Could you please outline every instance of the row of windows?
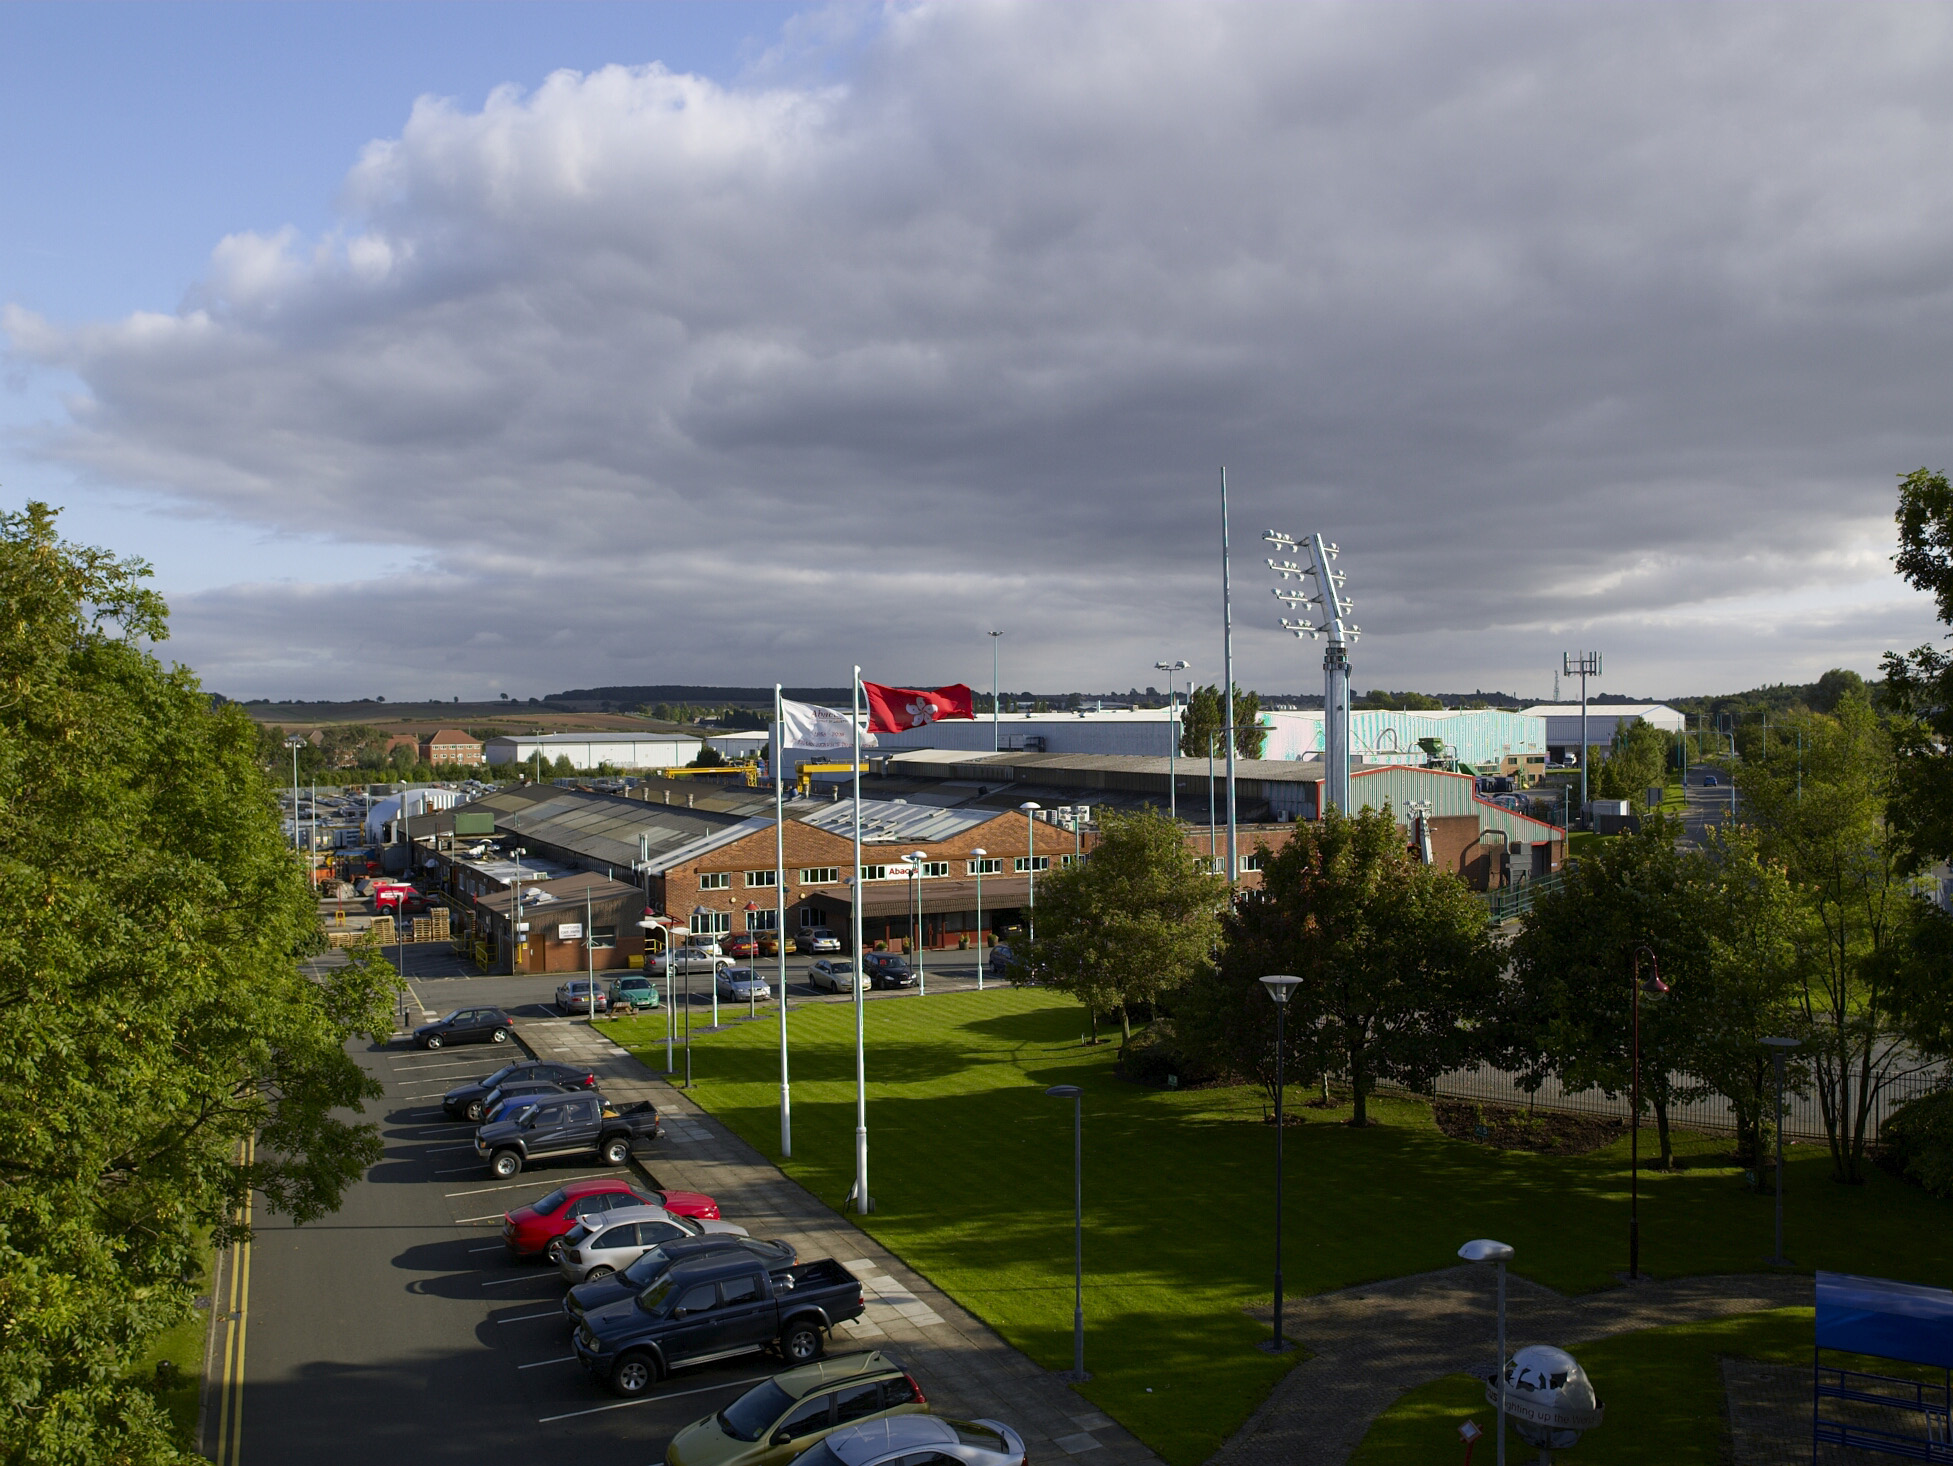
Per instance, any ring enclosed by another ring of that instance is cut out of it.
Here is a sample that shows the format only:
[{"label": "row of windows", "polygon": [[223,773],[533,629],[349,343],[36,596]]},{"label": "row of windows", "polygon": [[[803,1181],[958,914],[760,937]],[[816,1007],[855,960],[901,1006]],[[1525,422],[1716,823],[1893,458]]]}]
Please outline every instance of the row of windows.
[{"label": "row of windows", "polygon": [[[863,882],[908,879],[909,867],[906,863],[865,865],[860,868]],[[799,884],[803,886],[833,885],[840,881],[840,866],[800,868]],[[966,874],[972,876],[1002,874],[1002,858],[967,859],[964,864]],[[1016,873],[1043,872],[1050,870],[1052,858],[1047,856],[1015,858],[1012,866]],[[727,890],[731,885],[731,874],[727,872],[702,873],[698,879],[700,891]],[[777,871],[767,869],[744,872],[744,883],[747,888],[774,888]],[[947,878],[951,873],[951,861],[938,860],[921,862],[921,875],[925,878]],[[1064,854],[1059,857],[1060,865],[1068,867],[1073,863],[1074,855]]]}]

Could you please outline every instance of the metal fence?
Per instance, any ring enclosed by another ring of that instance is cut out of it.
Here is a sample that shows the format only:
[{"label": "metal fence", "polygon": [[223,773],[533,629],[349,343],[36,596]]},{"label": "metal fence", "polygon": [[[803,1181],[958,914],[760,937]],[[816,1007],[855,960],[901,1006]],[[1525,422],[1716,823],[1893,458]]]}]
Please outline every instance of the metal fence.
[{"label": "metal fence", "polygon": [[1524,881],[1510,888],[1488,890],[1477,894],[1487,908],[1488,920],[1495,924],[1517,917],[1531,910],[1535,899],[1559,888],[1564,878],[1560,872]]},{"label": "metal fence", "polygon": [[[1434,1093],[1440,1097],[1470,1100],[1518,1109],[1606,1115],[1626,1119],[1630,1110],[1626,1095],[1611,1098],[1596,1088],[1570,1092],[1549,1076],[1535,1094],[1520,1088],[1514,1074],[1487,1066],[1448,1072],[1437,1080]],[[1886,1116],[1897,1107],[1944,1084],[1943,1071],[1930,1068],[1894,1076],[1876,1095],[1867,1125],[1868,1139],[1876,1140]],[[1684,1128],[1734,1132],[1734,1113],[1726,1100],[1713,1094],[1702,1101],[1670,1106],[1670,1124]],[[1790,1139],[1823,1141],[1826,1137],[1821,1108],[1815,1092],[1802,1095],[1787,1090],[1785,1098],[1785,1136]],[[1380,1083],[1377,1089],[1404,1092],[1397,1086]],[[1675,1075],[1678,1085],[1686,1079]],[[1645,1115],[1644,1126],[1653,1122]]]}]

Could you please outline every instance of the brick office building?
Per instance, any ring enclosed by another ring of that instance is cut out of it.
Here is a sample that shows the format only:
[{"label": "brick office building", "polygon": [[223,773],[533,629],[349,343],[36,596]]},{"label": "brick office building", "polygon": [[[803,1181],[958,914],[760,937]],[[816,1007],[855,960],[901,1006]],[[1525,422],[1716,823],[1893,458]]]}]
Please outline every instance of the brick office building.
[{"label": "brick office building", "polygon": [[418,753],[421,761],[434,766],[450,765],[477,766],[484,763],[483,744],[464,732],[451,729],[441,729],[419,740]]}]

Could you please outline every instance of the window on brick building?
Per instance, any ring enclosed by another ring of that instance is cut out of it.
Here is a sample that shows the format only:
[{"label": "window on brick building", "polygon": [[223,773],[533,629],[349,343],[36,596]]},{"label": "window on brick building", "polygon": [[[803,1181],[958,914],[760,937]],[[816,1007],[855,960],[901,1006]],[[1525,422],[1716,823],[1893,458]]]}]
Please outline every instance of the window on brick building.
[{"label": "window on brick building", "polygon": [[801,868],[799,875],[800,883],[804,885],[822,885],[838,883],[839,877],[838,867],[827,867]]},{"label": "window on brick building", "polygon": [[[860,879],[864,882],[890,879],[889,867],[885,865],[862,865],[860,869]],[[906,866],[900,871],[896,872],[898,877],[906,875]]]},{"label": "window on brick building", "polygon": [[616,925],[592,925],[589,943],[590,949],[613,949],[616,945]]},{"label": "window on brick building", "polygon": [[1002,858],[993,858],[973,859],[966,862],[969,875],[999,875],[1003,869]]},{"label": "window on brick building", "polygon": [[700,874],[698,881],[699,890],[724,890],[729,888],[731,878],[727,872]]},{"label": "window on brick building", "polygon": [[777,871],[770,869],[765,870],[750,870],[745,873],[745,883],[748,888],[759,887],[771,888],[776,885]]},{"label": "window on brick building", "polygon": [[731,929],[731,916],[729,912],[717,911],[695,911],[690,918],[689,927],[694,936],[714,936],[729,933]]},{"label": "window on brick building", "polygon": [[921,863],[921,874],[924,878],[947,877],[949,873],[949,861],[930,861]]},{"label": "window on brick building", "polygon": [[778,930],[778,913],[776,909],[769,908],[762,910],[754,910],[745,912],[745,929],[750,932],[774,932]]},{"label": "window on brick building", "polygon": [[1014,861],[1014,870],[1018,873],[1027,873],[1034,870],[1041,873],[1048,870],[1050,865],[1050,859],[1047,855],[1036,857],[1017,857]]}]

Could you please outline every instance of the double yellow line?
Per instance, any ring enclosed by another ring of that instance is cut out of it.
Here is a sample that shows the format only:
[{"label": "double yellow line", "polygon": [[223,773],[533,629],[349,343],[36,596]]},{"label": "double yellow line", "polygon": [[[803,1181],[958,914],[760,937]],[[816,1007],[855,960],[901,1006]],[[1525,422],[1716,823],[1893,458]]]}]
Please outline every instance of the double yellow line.
[{"label": "double yellow line", "polygon": [[[232,1244],[229,1261],[227,1309],[223,1319],[222,1356],[219,1371],[218,1427],[214,1461],[217,1466],[238,1466],[241,1450],[241,1419],[245,1371],[245,1345],[248,1305],[251,1245],[247,1239]],[[242,1164],[251,1165],[255,1155],[255,1138],[250,1138],[239,1147]],[[238,1220],[248,1229],[252,1216],[252,1197],[248,1192]]]}]

